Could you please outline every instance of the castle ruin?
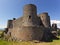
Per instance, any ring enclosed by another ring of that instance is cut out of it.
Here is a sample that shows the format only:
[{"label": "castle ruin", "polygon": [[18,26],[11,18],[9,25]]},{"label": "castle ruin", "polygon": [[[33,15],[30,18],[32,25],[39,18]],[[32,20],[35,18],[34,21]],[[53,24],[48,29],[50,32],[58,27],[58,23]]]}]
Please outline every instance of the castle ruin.
[{"label": "castle ruin", "polygon": [[52,30],[50,22],[50,17],[47,12],[42,13],[38,15],[37,12],[37,7],[33,4],[28,4],[24,6],[23,12],[23,16],[17,19],[13,18],[13,20],[8,20],[7,29],[6,27],[4,35],[6,39],[8,36],[8,39],[13,40],[22,40],[26,41],[33,40],[39,40],[39,41],[43,40],[47,41],[52,39],[52,35],[51,30]]}]

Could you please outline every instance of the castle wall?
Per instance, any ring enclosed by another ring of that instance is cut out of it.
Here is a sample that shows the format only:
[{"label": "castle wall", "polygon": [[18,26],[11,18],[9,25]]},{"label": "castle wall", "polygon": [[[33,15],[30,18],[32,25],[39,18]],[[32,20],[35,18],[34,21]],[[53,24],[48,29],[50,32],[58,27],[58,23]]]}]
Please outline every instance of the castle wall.
[{"label": "castle wall", "polygon": [[24,26],[20,28],[17,28],[17,31],[15,27],[12,33],[12,38],[14,39],[15,38],[17,40],[26,40],[24,41],[33,40],[41,40],[44,32],[43,30],[45,29],[42,27],[29,27],[31,26],[27,27]]},{"label": "castle wall", "polygon": [[22,26],[22,23],[23,17],[21,17],[19,18],[14,21],[13,22],[13,28],[17,28]]}]

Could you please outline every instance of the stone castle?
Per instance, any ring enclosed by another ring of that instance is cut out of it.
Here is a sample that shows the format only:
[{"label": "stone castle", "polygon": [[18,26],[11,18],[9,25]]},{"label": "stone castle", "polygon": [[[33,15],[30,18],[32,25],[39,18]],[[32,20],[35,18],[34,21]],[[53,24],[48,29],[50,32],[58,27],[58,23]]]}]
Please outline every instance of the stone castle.
[{"label": "stone castle", "polygon": [[[44,13],[37,15],[37,7],[34,4],[27,4],[27,5],[25,5],[23,10],[23,16],[17,19],[13,18],[13,20],[8,20],[7,28],[5,29],[5,32],[4,32],[4,38],[10,39],[9,40],[18,40],[19,41],[19,40],[29,41],[29,40],[39,40],[39,41],[45,40],[45,41],[48,41],[51,40],[54,37],[53,34],[51,33],[51,30],[53,30],[56,29],[57,27],[54,23],[53,26],[51,27],[51,24],[50,24],[50,17],[47,12],[44,12]],[[53,27],[53,28],[52,28]]]}]

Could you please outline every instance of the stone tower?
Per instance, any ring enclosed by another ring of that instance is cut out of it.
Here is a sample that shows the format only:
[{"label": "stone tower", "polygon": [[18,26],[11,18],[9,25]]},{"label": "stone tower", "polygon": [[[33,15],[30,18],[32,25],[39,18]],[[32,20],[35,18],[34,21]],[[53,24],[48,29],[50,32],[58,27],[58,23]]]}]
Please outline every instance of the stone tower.
[{"label": "stone tower", "polygon": [[50,15],[49,17],[48,13],[45,12],[39,15],[42,22],[44,26],[44,27],[49,28],[47,27],[51,27],[50,22]]},{"label": "stone tower", "polygon": [[58,34],[57,29],[57,25],[58,24],[54,23],[52,25],[52,32],[54,36],[57,36]]},{"label": "stone tower", "polygon": [[23,20],[23,25],[26,26],[35,26],[40,25],[38,23],[37,10],[36,6],[32,4],[27,4],[29,5],[25,5],[24,9]]}]

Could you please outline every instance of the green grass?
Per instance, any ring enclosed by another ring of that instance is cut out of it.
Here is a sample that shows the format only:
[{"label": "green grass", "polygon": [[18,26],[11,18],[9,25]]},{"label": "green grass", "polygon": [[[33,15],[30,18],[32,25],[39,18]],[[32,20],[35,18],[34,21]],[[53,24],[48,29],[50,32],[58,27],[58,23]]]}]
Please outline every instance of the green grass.
[{"label": "green grass", "polygon": [[21,42],[10,42],[2,40],[0,40],[0,45],[33,45],[31,44],[35,45],[34,44],[33,42],[28,42],[30,41],[26,42],[25,41]]},{"label": "green grass", "polygon": [[26,41],[18,42],[10,42],[2,40],[0,40],[0,45],[60,45],[60,40],[53,40],[53,42],[45,42],[35,43],[30,41],[24,42]]},{"label": "green grass", "polygon": [[60,40],[55,40],[50,44],[53,45],[60,45]]}]

